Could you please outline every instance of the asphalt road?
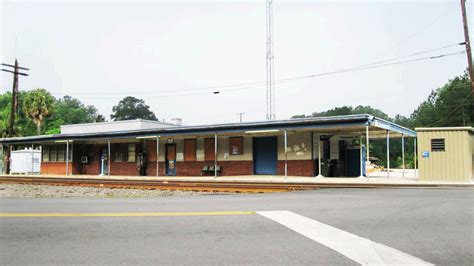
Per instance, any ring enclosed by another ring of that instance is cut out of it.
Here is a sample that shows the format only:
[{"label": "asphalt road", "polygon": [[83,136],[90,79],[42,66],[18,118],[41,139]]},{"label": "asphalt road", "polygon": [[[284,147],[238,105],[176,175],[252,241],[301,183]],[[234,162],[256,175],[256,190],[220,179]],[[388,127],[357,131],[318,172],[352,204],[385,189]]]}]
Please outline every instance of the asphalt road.
[{"label": "asphalt road", "polygon": [[[29,264],[220,264],[301,264],[354,265],[359,264],[341,252],[259,214],[245,215],[138,217],[0,217],[0,264],[24,265]],[[233,211],[288,211],[338,229],[350,236],[356,235],[413,256],[426,262],[442,265],[474,265],[474,191],[459,189],[327,189],[322,190],[287,193],[195,196],[184,197],[120,199],[0,199],[0,213],[139,213]]]}]

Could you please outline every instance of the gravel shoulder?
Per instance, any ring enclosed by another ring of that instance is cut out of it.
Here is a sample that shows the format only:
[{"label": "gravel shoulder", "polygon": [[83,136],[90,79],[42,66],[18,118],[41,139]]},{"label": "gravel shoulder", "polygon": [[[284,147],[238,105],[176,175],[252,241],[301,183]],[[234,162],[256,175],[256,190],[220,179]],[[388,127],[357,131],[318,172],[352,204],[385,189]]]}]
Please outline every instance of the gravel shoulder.
[{"label": "gravel shoulder", "polygon": [[161,190],[149,190],[112,188],[81,187],[67,186],[34,185],[24,184],[4,184],[0,183],[0,198],[107,198],[152,197],[190,196],[225,194],[232,194],[234,193],[212,192],[175,191]]}]

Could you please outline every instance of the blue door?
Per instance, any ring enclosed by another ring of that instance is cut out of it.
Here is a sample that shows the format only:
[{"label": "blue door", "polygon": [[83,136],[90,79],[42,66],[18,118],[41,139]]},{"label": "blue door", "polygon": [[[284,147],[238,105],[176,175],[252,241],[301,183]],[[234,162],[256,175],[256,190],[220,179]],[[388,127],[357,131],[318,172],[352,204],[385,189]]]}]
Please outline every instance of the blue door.
[{"label": "blue door", "polygon": [[254,137],[253,140],[253,149],[254,171],[255,174],[264,175],[275,175],[277,172],[277,152],[278,154],[277,145],[277,137]]},{"label": "blue door", "polygon": [[[360,171],[361,162],[360,153],[360,148],[356,147],[358,148],[350,148],[346,150],[346,176],[356,177],[360,176],[361,172]],[[362,175],[366,176],[365,162],[366,160],[365,146],[363,146],[362,149],[362,163],[363,170],[362,168]]]}]

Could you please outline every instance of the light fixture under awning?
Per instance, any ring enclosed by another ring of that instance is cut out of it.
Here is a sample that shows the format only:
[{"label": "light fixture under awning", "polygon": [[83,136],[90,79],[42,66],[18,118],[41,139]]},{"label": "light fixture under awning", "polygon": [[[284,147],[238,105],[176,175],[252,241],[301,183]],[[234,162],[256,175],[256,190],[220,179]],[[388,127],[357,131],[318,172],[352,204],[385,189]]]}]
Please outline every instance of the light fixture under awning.
[{"label": "light fixture under awning", "polygon": [[136,137],[136,139],[155,139],[161,137],[159,136],[144,136],[140,137]]},{"label": "light fixture under awning", "polygon": [[243,133],[247,134],[262,133],[268,133],[277,132],[281,131],[278,129],[273,129],[269,130],[262,130],[246,131]]},{"label": "light fixture under awning", "polygon": [[58,143],[68,143],[69,142],[70,143],[74,141],[72,140],[57,140],[53,142]]}]

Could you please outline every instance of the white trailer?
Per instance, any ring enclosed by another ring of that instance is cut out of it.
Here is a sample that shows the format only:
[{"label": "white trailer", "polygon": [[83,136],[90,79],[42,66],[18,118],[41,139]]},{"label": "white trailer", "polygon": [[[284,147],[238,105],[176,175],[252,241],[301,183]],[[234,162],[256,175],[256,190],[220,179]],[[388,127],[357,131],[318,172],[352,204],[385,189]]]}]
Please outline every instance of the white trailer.
[{"label": "white trailer", "polygon": [[29,148],[26,148],[22,150],[15,150],[11,152],[10,174],[40,174],[41,164],[41,150]]}]

